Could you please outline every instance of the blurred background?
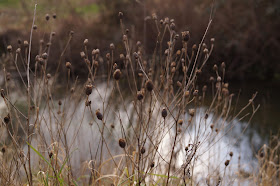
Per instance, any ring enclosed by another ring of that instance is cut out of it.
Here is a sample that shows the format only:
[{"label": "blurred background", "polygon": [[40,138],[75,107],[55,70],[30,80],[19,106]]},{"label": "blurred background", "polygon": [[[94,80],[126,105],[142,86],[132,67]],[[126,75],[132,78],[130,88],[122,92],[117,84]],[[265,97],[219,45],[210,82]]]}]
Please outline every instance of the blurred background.
[{"label": "blurred background", "polygon": [[[211,10],[212,0],[126,0],[40,0],[36,1],[14,0],[0,0],[0,49],[1,61],[5,60],[6,46],[12,44],[16,48],[18,40],[28,40],[33,16],[34,4],[38,2],[36,21],[37,29],[34,34],[34,46],[39,46],[39,39],[47,39],[52,31],[57,32],[51,51],[51,61],[57,61],[60,54],[71,30],[75,31],[75,36],[71,44],[71,52],[67,53],[65,60],[71,61],[77,75],[82,76],[86,69],[81,62],[80,53],[85,38],[89,39],[89,48],[99,48],[104,56],[109,50],[109,44],[113,42],[119,52],[123,51],[122,38],[118,15],[119,10],[124,12],[124,22],[131,38],[135,41],[141,41],[148,56],[153,53],[157,32],[152,14],[156,13],[158,20],[168,17],[175,20],[177,33],[188,30],[191,36],[190,44],[198,44],[203,36],[208,23]],[[261,106],[250,127],[265,139],[271,134],[276,134],[280,128],[280,54],[280,0],[216,0],[214,5],[213,22],[207,36],[206,41],[213,37],[215,38],[215,47],[209,62],[204,70],[206,74],[211,71],[214,64],[220,64],[224,61],[227,67],[226,77],[230,84],[230,89],[236,96],[240,93],[239,106],[244,106],[255,92],[258,91],[257,101]],[[34,47],[32,52],[35,58],[38,48]],[[45,18],[46,13],[52,18],[48,22]]]}]

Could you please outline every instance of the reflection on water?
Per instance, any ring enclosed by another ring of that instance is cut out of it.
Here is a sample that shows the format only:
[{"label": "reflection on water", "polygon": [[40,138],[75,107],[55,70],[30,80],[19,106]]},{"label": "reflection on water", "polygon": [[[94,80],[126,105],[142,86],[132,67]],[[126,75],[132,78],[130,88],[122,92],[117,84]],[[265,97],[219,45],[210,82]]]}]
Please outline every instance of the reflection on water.
[{"label": "reflection on water", "polygon": [[[224,163],[227,158],[231,160],[228,173],[229,177],[241,169],[246,172],[251,172],[255,166],[256,162],[254,159],[255,153],[262,144],[266,142],[266,139],[261,137],[264,133],[259,133],[260,129],[268,125],[272,127],[280,128],[276,124],[276,118],[265,119],[269,116],[273,116],[277,117],[277,111],[276,106],[279,100],[275,99],[274,100],[275,92],[268,89],[249,88],[254,84],[250,86],[246,86],[240,97],[239,104],[243,106],[247,103],[252,94],[258,89],[259,91],[259,97],[257,101],[265,104],[258,112],[249,128],[242,134],[244,129],[247,128],[248,123],[235,120],[231,123],[234,127],[230,128],[226,127],[221,131],[216,132],[209,127],[215,118],[214,114],[209,114],[208,120],[204,122],[201,121],[205,114],[205,108],[199,108],[195,116],[195,122],[200,126],[194,126],[187,128],[181,136],[183,143],[179,145],[184,147],[199,141],[201,145],[198,152],[199,157],[196,161],[196,165],[194,172],[197,181],[201,181],[209,176],[210,169],[213,174],[218,174],[224,170]],[[85,112],[86,108],[84,99],[76,102],[69,102],[67,106],[67,126],[67,140],[72,146],[71,150],[73,153],[71,160],[73,167],[78,169],[81,164],[91,159],[100,142],[100,128],[102,128],[102,123],[98,121],[93,121],[89,112]],[[104,135],[108,143],[108,147],[113,155],[123,153],[117,144],[118,139],[121,138],[121,131],[120,123],[121,121],[125,128],[132,122],[128,120],[127,114],[122,105],[117,103],[112,106],[104,117],[106,117],[106,125],[107,129]],[[103,101],[108,102],[104,96],[105,88],[106,85],[100,85],[97,92],[95,88],[89,99],[94,101],[91,106],[93,111],[103,108]],[[45,124],[41,125],[41,129],[48,144],[53,144],[50,135],[56,135],[57,128],[53,125],[49,126],[46,124],[51,122],[54,118],[48,117],[49,112],[45,111],[40,113],[44,116]],[[167,156],[171,146],[170,137],[175,132],[171,130],[170,132],[167,131],[159,151],[163,156]],[[189,154],[183,149],[177,149],[176,169],[179,170],[186,160]],[[126,106],[128,111],[132,110],[133,104],[127,101]],[[238,89],[235,89],[235,83],[231,87],[231,91],[238,94]],[[5,110],[3,99],[0,100],[0,109]],[[203,133],[199,134],[199,127],[204,128]],[[228,121],[222,122],[224,126],[229,126]],[[134,113],[128,113],[133,121]],[[189,121],[189,115],[185,115],[185,120]],[[233,157],[229,156],[230,151],[234,153]],[[114,125],[114,129],[110,128],[111,123]],[[31,142],[36,146],[37,141]],[[49,130],[53,131],[53,134],[48,133]],[[105,159],[110,157],[107,153]],[[195,136],[201,136],[201,138],[195,138]],[[18,96],[13,95],[15,100]],[[275,100],[275,102],[270,101]]]}]

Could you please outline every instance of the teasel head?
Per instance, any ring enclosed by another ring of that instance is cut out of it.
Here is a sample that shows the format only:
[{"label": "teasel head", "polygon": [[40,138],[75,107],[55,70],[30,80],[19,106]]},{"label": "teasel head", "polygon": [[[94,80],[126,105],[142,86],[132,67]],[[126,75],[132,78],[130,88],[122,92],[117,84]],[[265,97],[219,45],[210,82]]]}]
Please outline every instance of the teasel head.
[{"label": "teasel head", "polygon": [[97,109],[96,112],[96,116],[98,120],[102,120],[103,119],[103,115],[101,113],[99,109]]},{"label": "teasel head", "polygon": [[117,81],[121,78],[121,74],[122,74],[120,70],[121,69],[116,69],[114,73],[113,74],[113,78]]},{"label": "teasel head", "polygon": [[122,138],[120,138],[119,141],[119,145],[121,148],[125,148],[126,144],[126,140]]},{"label": "teasel head", "polygon": [[163,108],[161,114],[164,119],[166,118],[168,113],[166,108]]}]

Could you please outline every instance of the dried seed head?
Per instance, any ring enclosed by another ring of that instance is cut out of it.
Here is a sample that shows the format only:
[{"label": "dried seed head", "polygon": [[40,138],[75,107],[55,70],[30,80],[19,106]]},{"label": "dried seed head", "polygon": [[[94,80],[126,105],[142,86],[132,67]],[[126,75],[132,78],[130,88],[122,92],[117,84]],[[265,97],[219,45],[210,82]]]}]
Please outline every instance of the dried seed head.
[{"label": "dried seed head", "polygon": [[93,64],[95,68],[98,68],[99,64],[99,62],[98,61],[94,61],[94,64]]},{"label": "dried seed head", "polygon": [[83,43],[84,43],[85,46],[87,46],[89,41],[87,40],[89,39],[85,39]]},{"label": "dried seed head", "polygon": [[72,36],[74,35],[74,31],[70,31],[69,35],[70,33],[70,36]]},{"label": "dried seed head", "polygon": [[113,123],[110,125],[113,130],[115,127],[115,125]]},{"label": "dried seed head", "polygon": [[76,92],[75,91],[74,87],[72,87],[70,91],[72,93]]},{"label": "dried seed head", "polygon": [[229,153],[230,157],[234,156],[233,155],[233,152],[232,151]]},{"label": "dried seed head", "polygon": [[49,72],[47,75],[48,80],[49,79],[51,78],[51,74]]},{"label": "dried seed head", "polygon": [[146,89],[150,92],[153,90],[154,86],[151,80],[147,80],[149,81],[146,81],[145,85]]},{"label": "dried seed head", "polygon": [[127,41],[127,35],[123,35],[123,40],[124,42]]},{"label": "dried seed head", "polygon": [[110,45],[110,49],[113,50],[115,49],[115,46],[112,42]]},{"label": "dried seed head", "polygon": [[50,152],[49,155],[50,160],[53,156],[53,152]]},{"label": "dried seed head", "polygon": [[165,22],[161,19],[160,22],[161,25]]},{"label": "dried seed head", "polygon": [[179,56],[181,55],[181,50],[177,50],[176,55]]},{"label": "dried seed head", "polygon": [[55,13],[52,15],[53,19],[56,19],[57,17],[57,15]]},{"label": "dried seed head", "polygon": [[206,92],[207,88],[207,86],[205,84],[202,89],[203,92]]},{"label": "dried seed head", "polygon": [[185,91],[185,94],[184,95],[186,98],[189,97],[190,93],[189,91]]},{"label": "dried seed head", "polygon": [[139,41],[138,40],[136,44],[138,48],[139,47],[141,46],[141,42]]},{"label": "dried seed head", "polygon": [[120,54],[120,59],[122,60],[126,59],[125,58],[124,54]]},{"label": "dried seed head", "polygon": [[7,46],[7,50],[10,54],[12,51],[12,46],[10,45]]},{"label": "dried seed head", "polygon": [[186,31],[182,32],[182,35],[183,41],[187,42],[187,40],[188,42],[190,38],[190,34],[189,31]]},{"label": "dried seed head", "polygon": [[183,124],[183,120],[181,119],[179,119],[178,122],[179,125],[182,125]]},{"label": "dried seed head", "polygon": [[221,82],[221,77],[219,75],[217,78],[217,82]]},{"label": "dried seed head", "polygon": [[230,160],[226,160],[225,162],[225,166],[228,166],[230,162]]},{"label": "dried seed head", "polygon": [[81,59],[82,57],[83,59],[87,57],[86,56],[85,52],[81,51],[83,52],[80,52]]},{"label": "dried seed head", "polygon": [[175,40],[178,40],[179,38],[179,34],[176,34],[174,37]]},{"label": "dried seed head", "polygon": [[195,109],[189,109],[189,114],[192,118],[193,117],[195,113]]},{"label": "dried seed head", "polygon": [[66,62],[66,68],[69,69],[71,68],[71,63],[70,62]]},{"label": "dried seed head", "polygon": [[103,119],[103,115],[101,113],[99,109],[97,110],[96,111],[96,115],[99,120],[102,120]]},{"label": "dried seed head", "polygon": [[144,154],[146,151],[144,146],[143,146],[140,151],[141,151],[141,154]]},{"label": "dried seed head", "polygon": [[153,161],[150,165],[151,169],[152,168],[156,165],[155,164]]},{"label": "dried seed head", "polygon": [[1,150],[1,151],[4,155],[6,151],[6,147],[4,145]]},{"label": "dried seed head", "polygon": [[226,64],[225,66],[225,62],[222,62],[221,66],[223,70],[224,68],[225,70]]},{"label": "dried seed head", "polygon": [[211,124],[210,127],[212,130],[214,128],[214,124]]},{"label": "dried seed head", "polygon": [[182,131],[182,129],[180,128],[178,128],[177,132],[179,135]]},{"label": "dried seed head", "polygon": [[86,95],[90,95],[92,93],[93,85],[91,84],[89,84],[85,86],[85,91]]},{"label": "dried seed head", "polygon": [[174,31],[175,29],[175,23],[171,23],[170,25],[170,29]]},{"label": "dried seed head", "polygon": [[137,100],[141,101],[144,97],[142,91],[138,91],[137,96]]},{"label": "dried seed head", "polygon": [[4,117],[4,121],[6,125],[7,124],[10,122],[10,115],[8,113],[8,115]]},{"label": "dried seed head", "polygon": [[4,89],[1,89],[1,97],[4,98],[5,96],[5,94]]},{"label": "dried seed head", "polygon": [[42,56],[43,59],[47,59],[48,55],[47,53],[43,53]]},{"label": "dried seed head", "polygon": [[90,100],[86,100],[85,105],[86,106],[91,106],[91,101]]},{"label": "dried seed head", "polygon": [[168,113],[167,114],[167,109],[165,108],[163,108],[161,113],[163,118],[167,118],[166,117]]},{"label": "dried seed head", "polygon": [[135,59],[138,59],[139,57],[138,53],[134,52],[133,55]]},{"label": "dried seed head", "polygon": [[218,66],[216,64],[213,66],[213,70],[216,71],[218,70]]},{"label": "dried seed head", "polygon": [[118,15],[120,19],[123,19],[123,12],[119,12]]},{"label": "dried seed head", "polygon": [[209,80],[212,82],[214,81],[214,77],[212,75]]},{"label": "dried seed head", "polygon": [[18,53],[18,55],[21,51],[21,49],[19,48],[17,48],[16,53]]},{"label": "dried seed head", "polygon": [[29,45],[28,41],[24,41],[24,47],[28,47]]},{"label": "dried seed head", "polygon": [[194,96],[198,96],[198,90],[194,90],[193,95]]},{"label": "dried seed head", "polygon": [[195,43],[192,47],[192,49],[194,52],[197,48],[197,45]]},{"label": "dried seed head", "polygon": [[33,30],[36,30],[37,29],[37,25],[34,25],[33,28]]},{"label": "dried seed head", "polygon": [[19,38],[17,41],[20,46],[22,42]]},{"label": "dried seed head", "polygon": [[125,148],[126,144],[126,143],[125,139],[121,138],[119,140],[119,145],[121,148]]},{"label": "dried seed head", "polygon": [[58,102],[59,107],[61,104],[62,106],[62,101],[60,99]]},{"label": "dried seed head", "polygon": [[121,78],[121,74],[122,74],[120,70],[121,69],[116,69],[114,73],[113,74],[113,78],[117,81]]},{"label": "dried seed head", "polygon": [[50,18],[49,14],[46,14],[45,17],[45,18],[47,22]]},{"label": "dried seed head", "polygon": [[207,48],[206,47],[203,51],[204,54],[208,54],[209,52]]},{"label": "dried seed head", "polygon": [[152,15],[152,19],[155,20],[157,20],[157,16],[156,13],[153,13]]}]

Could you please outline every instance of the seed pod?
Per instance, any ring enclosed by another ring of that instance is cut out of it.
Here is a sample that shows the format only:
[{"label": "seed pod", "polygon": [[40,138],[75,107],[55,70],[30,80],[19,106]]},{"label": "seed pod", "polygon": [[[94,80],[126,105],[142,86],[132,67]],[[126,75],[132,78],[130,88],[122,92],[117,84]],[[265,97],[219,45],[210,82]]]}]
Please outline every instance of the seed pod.
[{"label": "seed pod", "polygon": [[121,77],[121,73],[120,69],[116,69],[114,73],[113,72],[113,77],[117,82]]},{"label": "seed pod", "polygon": [[59,107],[61,104],[62,106],[62,101],[60,99],[58,102]]},{"label": "seed pod", "polygon": [[120,19],[123,19],[123,12],[119,12],[118,15]]},{"label": "seed pod", "polygon": [[190,36],[189,31],[185,31],[181,33],[183,34],[182,35],[183,41],[187,42],[188,40],[189,42]]},{"label": "seed pod", "polygon": [[113,43],[110,44],[110,49],[113,50],[115,49],[115,47]]},{"label": "seed pod", "polygon": [[186,98],[189,97],[190,93],[189,91],[185,91],[185,94],[184,95]]},{"label": "seed pod", "polygon": [[166,118],[167,114],[168,114],[166,108],[163,108],[161,113],[163,118]]},{"label": "seed pod", "polygon": [[170,29],[173,30],[175,30],[175,23],[171,23],[170,25]]},{"label": "seed pod", "polygon": [[217,82],[221,82],[221,77],[219,75],[217,78]]},{"label": "seed pod", "polygon": [[216,71],[218,70],[218,68],[216,64],[213,66],[213,70]]},{"label": "seed pod", "polygon": [[194,96],[198,96],[198,90],[194,90],[193,95]]},{"label": "seed pod", "polygon": [[49,155],[50,160],[53,156],[53,152],[50,152]]},{"label": "seed pod", "polygon": [[99,109],[97,110],[96,111],[96,115],[99,120],[102,120],[103,119],[103,115],[101,113]]},{"label": "seed pod", "polygon": [[230,160],[226,160],[225,162],[225,166],[228,166],[230,162]]},{"label": "seed pod", "polygon": [[223,70],[224,68],[225,70],[226,64],[225,66],[225,62],[222,62],[221,66]]},{"label": "seed pod", "polygon": [[71,68],[71,63],[70,62],[66,62],[66,68],[69,69]]},{"label": "seed pod", "polygon": [[10,54],[12,51],[12,46],[10,45],[7,46],[7,50]]},{"label": "seed pod", "polygon": [[143,146],[140,151],[142,155],[143,153],[144,155],[145,151],[146,151],[144,146]]},{"label": "seed pod", "polygon": [[4,145],[1,150],[3,154],[6,152],[6,147]]},{"label": "seed pod", "polygon": [[89,39],[85,39],[83,43],[84,43],[85,46],[87,46],[89,41],[87,40]]},{"label": "seed pod", "polygon": [[137,96],[137,100],[141,101],[143,98],[144,97],[142,92],[140,91],[138,91]]},{"label": "seed pod", "polygon": [[33,28],[33,30],[36,30],[37,29],[37,25],[34,25]]},{"label": "seed pod", "polygon": [[125,139],[121,138],[119,140],[119,145],[121,148],[125,148],[126,144],[126,143]]},{"label": "seed pod", "polygon": [[181,119],[179,119],[178,122],[179,125],[182,125],[183,124],[183,120]]},{"label": "seed pod", "polygon": [[74,35],[74,31],[70,31],[70,36],[73,36]]},{"label": "seed pod", "polygon": [[214,77],[212,75],[209,80],[212,82],[214,81]]},{"label": "seed pod", "polygon": [[82,58],[86,58],[86,56],[84,52],[80,52],[81,59]]},{"label": "seed pod", "polygon": [[19,48],[17,48],[16,53],[18,53],[18,55],[21,51],[21,49]]},{"label": "seed pod", "polygon": [[10,115],[8,113],[8,115],[4,117],[4,121],[6,125],[7,124],[10,122]]},{"label": "seed pod", "polygon": [[195,113],[195,109],[189,109],[189,113],[191,117],[193,117]]},{"label": "seed pod", "polygon": [[149,81],[146,81],[145,85],[146,89],[150,92],[153,90],[154,86],[151,80],[147,80]]},{"label": "seed pod", "polygon": [[42,56],[43,59],[47,59],[48,55],[47,53],[43,53]]},{"label": "seed pod", "polygon": [[90,106],[91,105],[91,101],[89,100],[88,99],[85,103],[86,106]]},{"label": "seed pod", "polygon": [[233,155],[233,152],[232,151],[229,153],[230,157],[234,156]]},{"label": "seed pod", "polygon": [[151,169],[152,168],[156,165],[155,164],[153,161],[150,165]]},{"label": "seed pod", "polygon": [[210,127],[212,130],[214,128],[214,124],[211,124]]},{"label": "seed pod", "polygon": [[53,19],[56,19],[57,17],[57,15],[55,13],[52,15]]},{"label": "seed pod", "polygon": [[207,88],[207,86],[205,84],[202,89],[203,92],[206,92]]},{"label": "seed pod", "polygon": [[46,14],[45,17],[45,18],[47,22],[50,18],[49,14]]},{"label": "seed pod", "polygon": [[211,38],[211,40],[210,40],[212,44],[215,42],[215,38]]},{"label": "seed pod", "polygon": [[26,49],[29,45],[28,41],[24,41],[24,47],[26,47]]},{"label": "seed pod", "polygon": [[85,91],[86,95],[90,95],[92,93],[93,85],[92,84],[88,84],[87,86],[86,84]]}]

